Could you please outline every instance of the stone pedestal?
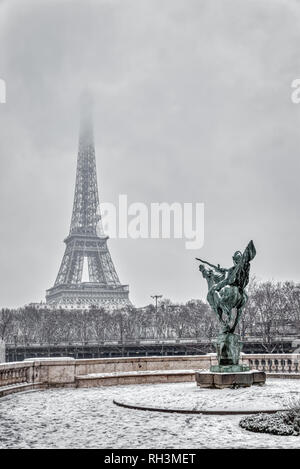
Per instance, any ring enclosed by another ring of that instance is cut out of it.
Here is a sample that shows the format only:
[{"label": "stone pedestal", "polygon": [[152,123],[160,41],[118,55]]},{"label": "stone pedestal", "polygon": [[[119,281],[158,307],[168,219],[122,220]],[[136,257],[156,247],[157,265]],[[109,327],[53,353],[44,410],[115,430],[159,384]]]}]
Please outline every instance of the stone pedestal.
[{"label": "stone pedestal", "polygon": [[220,389],[225,388],[244,387],[248,387],[254,384],[264,384],[266,380],[266,373],[256,370],[249,370],[251,371],[229,372],[199,371],[195,371],[195,377],[197,385],[204,388],[218,388]]}]

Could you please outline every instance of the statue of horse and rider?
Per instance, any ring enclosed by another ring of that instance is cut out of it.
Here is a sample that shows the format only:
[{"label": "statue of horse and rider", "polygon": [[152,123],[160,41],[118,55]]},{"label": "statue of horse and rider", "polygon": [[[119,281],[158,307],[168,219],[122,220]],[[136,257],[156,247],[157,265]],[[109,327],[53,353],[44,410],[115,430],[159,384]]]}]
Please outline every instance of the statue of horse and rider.
[{"label": "statue of horse and rider", "polygon": [[[199,267],[203,277],[207,280],[208,288],[207,300],[213,310],[216,314],[221,326],[221,332],[218,340],[219,348],[217,345],[219,364],[238,364],[240,350],[237,336],[234,332],[240,318],[243,309],[248,299],[245,288],[249,282],[250,262],[256,255],[256,250],[253,241],[250,241],[243,253],[240,251],[236,251],[233,256],[233,261],[234,265],[228,269],[217,266],[197,258],[202,264]],[[211,268],[206,268],[203,264],[207,265]]]}]

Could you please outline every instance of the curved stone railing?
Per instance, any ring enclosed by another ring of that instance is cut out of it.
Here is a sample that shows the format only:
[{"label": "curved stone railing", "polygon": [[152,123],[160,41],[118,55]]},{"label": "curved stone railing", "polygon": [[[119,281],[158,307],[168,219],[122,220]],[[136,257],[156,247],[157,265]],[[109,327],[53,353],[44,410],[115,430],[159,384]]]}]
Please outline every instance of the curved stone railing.
[{"label": "curved stone railing", "polygon": [[19,392],[28,389],[34,389],[35,375],[34,367],[32,363],[20,362],[15,362],[13,363],[0,364],[0,397],[10,394],[14,392]]},{"label": "curved stone railing", "polygon": [[0,386],[8,386],[14,384],[20,384],[32,381],[32,364],[24,362],[15,362],[13,363],[0,364]]},{"label": "curved stone railing", "polygon": [[253,354],[251,355],[246,355],[249,361],[249,365],[251,369],[256,369],[269,373],[300,373],[300,354]]},{"label": "curved stone railing", "polygon": [[[83,387],[122,384],[189,381],[193,380],[195,370],[204,370],[217,363],[216,353],[207,355],[148,357],[138,357],[90,359],[56,358],[28,359],[22,362],[0,364],[0,397],[16,392],[31,389],[44,389],[52,387]],[[242,354],[241,361],[245,365],[249,364],[250,368],[265,371],[273,377],[300,377],[300,354]]]},{"label": "curved stone railing", "polygon": [[4,384],[4,385],[19,384],[26,382],[28,382],[28,370],[31,369],[25,366],[23,366],[19,368],[0,369],[0,382]]}]

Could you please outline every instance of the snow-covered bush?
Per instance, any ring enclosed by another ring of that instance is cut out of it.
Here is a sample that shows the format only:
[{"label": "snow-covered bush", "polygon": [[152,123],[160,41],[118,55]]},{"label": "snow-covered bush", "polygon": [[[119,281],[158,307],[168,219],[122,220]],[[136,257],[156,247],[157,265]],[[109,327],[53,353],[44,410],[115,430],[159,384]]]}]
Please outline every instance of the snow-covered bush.
[{"label": "snow-covered bush", "polygon": [[244,417],[239,424],[244,429],[255,432],[260,432],[269,433],[277,435],[289,435],[300,436],[300,397],[295,397],[297,398],[290,399],[287,405],[287,411],[276,412],[275,414],[260,414]]}]

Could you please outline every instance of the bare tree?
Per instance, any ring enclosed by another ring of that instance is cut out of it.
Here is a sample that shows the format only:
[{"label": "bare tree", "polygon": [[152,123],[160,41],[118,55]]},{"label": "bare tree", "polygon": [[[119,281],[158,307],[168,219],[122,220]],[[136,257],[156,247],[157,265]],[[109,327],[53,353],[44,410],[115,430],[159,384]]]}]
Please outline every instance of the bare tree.
[{"label": "bare tree", "polygon": [[7,309],[2,309],[0,312],[0,339],[5,340],[10,332],[10,330],[13,324],[12,325],[13,319],[13,313],[11,310]]}]

